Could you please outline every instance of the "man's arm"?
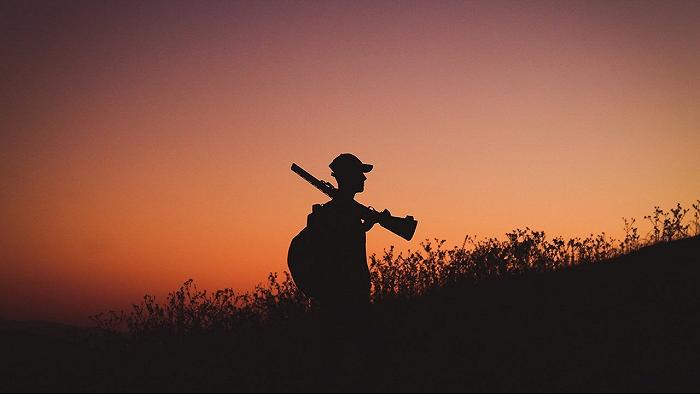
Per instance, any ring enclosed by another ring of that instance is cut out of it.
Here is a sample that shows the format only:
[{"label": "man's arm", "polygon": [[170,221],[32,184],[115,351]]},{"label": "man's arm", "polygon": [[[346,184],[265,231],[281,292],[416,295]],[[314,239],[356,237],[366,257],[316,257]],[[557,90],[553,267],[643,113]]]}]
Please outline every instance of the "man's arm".
[{"label": "man's arm", "polygon": [[369,217],[363,218],[363,227],[365,232],[369,231],[376,223],[380,223],[387,218],[391,217],[390,211],[386,209],[382,212],[372,211],[374,215],[369,215]]}]

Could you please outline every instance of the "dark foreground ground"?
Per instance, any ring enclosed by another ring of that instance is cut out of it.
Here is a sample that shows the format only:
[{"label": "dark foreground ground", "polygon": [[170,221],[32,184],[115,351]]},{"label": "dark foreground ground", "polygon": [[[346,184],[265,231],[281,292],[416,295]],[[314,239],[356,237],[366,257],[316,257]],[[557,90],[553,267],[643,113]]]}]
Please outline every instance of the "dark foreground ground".
[{"label": "dark foreground ground", "polygon": [[419,300],[375,308],[365,330],[348,325],[333,329],[313,318],[230,336],[207,335],[202,337],[128,345],[121,341],[106,343],[67,326],[0,321],[0,391],[357,391],[700,391],[700,238],[696,237],[668,244],[660,244],[610,262],[573,268],[565,271],[503,280],[472,287],[447,289]]}]

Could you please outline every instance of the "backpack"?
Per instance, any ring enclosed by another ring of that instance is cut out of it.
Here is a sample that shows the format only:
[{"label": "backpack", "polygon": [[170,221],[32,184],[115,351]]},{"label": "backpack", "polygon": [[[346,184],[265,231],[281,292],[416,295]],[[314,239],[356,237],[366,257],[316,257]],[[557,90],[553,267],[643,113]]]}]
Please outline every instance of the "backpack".
[{"label": "backpack", "polygon": [[312,212],[307,217],[307,226],[298,233],[291,241],[288,253],[287,261],[290,272],[297,287],[308,297],[318,297],[324,284],[323,261],[328,258],[325,252],[325,244],[323,226],[319,217],[322,215],[322,205],[316,203],[312,208]]}]

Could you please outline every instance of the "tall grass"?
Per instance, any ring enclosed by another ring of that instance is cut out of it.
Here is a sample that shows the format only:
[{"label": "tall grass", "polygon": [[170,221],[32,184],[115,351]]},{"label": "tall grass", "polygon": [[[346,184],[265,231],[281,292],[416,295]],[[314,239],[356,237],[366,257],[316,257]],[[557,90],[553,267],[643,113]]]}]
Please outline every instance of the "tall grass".
[{"label": "tall grass", "polygon": [[[577,265],[598,263],[620,255],[631,253],[642,247],[661,242],[668,242],[694,235],[700,235],[700,199],[692,207],[692,217],[687,216],[690,211],[678,204],[667,212],[655,206],[653,214],[643,217],[651,224],[651,231],[642,239],[635,219],[623,218],[625,235],[620,241],[603,233],[582,238],[547,238],[544,232],[528,229],[517,229],[507,233],[504,240],[493,238],[477,240],[468,235],[461,246],[446,249],[444,240],[425,240],[418,251],[397,254],[393,245],[380,256],[373,254],[369,258],[372,298],[374,304],[397,299],[405,300],[421,296],[449,285],[471,283],[523,274],[549,272]],[[172,336],[181,336],[213,332],[232,332],[273,322],[303,317],[314,309],[314,303],[299,290],[288,273],[284,272],[282,278],[276,273],[269,274],[266,283],[257,285],[252,292],[239,293],[229,288],[212,292],[198,289],[192,279],[188,280],[176,291],[169,294],[164,303],[158,303],[154,296],[146,295],[142,302],[133,305],[130,311],[111,311],[90,317],[98,327],[106,332],[126,331],[133,339]]]}]

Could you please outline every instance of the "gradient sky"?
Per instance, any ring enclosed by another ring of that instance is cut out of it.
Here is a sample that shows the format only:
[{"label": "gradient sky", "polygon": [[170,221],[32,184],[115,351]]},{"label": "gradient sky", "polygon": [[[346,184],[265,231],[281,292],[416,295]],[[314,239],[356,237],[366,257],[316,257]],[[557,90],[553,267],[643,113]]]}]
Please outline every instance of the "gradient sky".
[{"label": "gradient sky", "polygon": [[378,227],[368,234],[368,251],[378,253],[392,244],[405,251],[427,238],[447,239],[449,245],[460,244],[465,235],[501,237],[512,228],[529,226],[552,235],[581,236],[602,231],[620,236],[623,216],[641,219],[657,204],[667,209],[679,201],[687,206],[700,195],[700,2],[437,2],[282,2],[5,2],[0,5],[0,118],[3,124],[0,136],[0,289],[0,316],[19,319],[46,319],[85,324],[87,315],[139,301],[144,293],[161,295],[193,277],[201,287],[249,289],[269,272],[285,270],[288,242],[302,228],[311,206],[325,198],[288,169],[294,161],[321,178],[332,180],[327,164],[340,152],[352,152],[376,166],[358,200],[401,216],[411,213],[420,221],[415,239],[410,244]]}]

